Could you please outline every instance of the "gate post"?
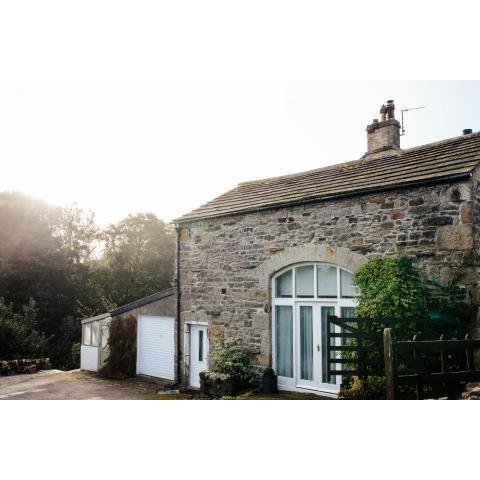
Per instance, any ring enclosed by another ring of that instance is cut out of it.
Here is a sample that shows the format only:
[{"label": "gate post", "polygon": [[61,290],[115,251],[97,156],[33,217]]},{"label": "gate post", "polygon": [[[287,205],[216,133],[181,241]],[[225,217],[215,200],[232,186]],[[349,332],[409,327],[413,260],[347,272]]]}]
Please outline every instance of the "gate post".
[{"label": "gate post", "polygon": [[384,349],[385,372],[386,376],[387,400],[392,400],[396,399],[398,390],[397,379],[396,351],[395,334],[393,328],[385,328],[383,333]]}]

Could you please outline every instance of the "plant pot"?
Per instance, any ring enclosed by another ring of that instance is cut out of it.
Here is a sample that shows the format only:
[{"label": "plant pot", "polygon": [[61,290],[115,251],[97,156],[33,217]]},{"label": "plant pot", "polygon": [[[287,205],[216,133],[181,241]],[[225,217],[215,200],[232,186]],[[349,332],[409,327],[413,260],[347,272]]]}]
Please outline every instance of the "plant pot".
[{"label": "plant pot", "polygon": [[278,376],[275,375],[271,376],[263,376],[262,379],[262,390],[264,393],[271,394],[277,393],[278,389],[278,382],[277,377]]}]

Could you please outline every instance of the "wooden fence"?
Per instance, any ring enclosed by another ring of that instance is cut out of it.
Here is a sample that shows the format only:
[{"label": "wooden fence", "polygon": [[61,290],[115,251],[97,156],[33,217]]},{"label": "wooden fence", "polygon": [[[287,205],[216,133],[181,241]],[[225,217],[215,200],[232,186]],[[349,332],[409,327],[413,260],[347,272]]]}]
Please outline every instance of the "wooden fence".
[{"label": "wooden fence", "polygon": [[480,340],[473,340],[467,335],[463,340],[448,340],[442,335],[439,340],[421,340],[417,335],[410,341],[396,339],[396,332],[394,328],[374,329],[375,320],[367,318],[344,318],[330,316],[326,318],[328,376],[356,376],[363,380],[370,376],[387,377],[387,399],[396,399],[403,397],[422,399],[427,397],[458,396],[467,382],[480,381],[480,364],[475,366],[475,351],[480,349]]},{"label": "wooden fence", "polygon": [[[400,389],[402,385],[410,385],[414,387],[417,399],[423,399],[427,394],[436,398],[458,394],[467,382],[480,381],[480,370],[475,368],[474,351],[480,348],[480,340],[470,339],[468,335],[462,340],[448,340],[442,335],[439,340],[420,340],[416,337],[411,341],[396,341],[395,330],[391,328],[385,328],[383,336],[385,368],[385,374],[387,381],[387,399],[400,399]],[[400,368],[408,373],[399,372]]]}]

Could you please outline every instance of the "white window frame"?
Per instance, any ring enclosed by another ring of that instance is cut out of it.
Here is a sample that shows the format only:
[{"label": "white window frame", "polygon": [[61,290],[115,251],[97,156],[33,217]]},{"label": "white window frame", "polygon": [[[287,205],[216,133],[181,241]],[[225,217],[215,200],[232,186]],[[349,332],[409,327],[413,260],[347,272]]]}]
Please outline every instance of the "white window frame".
[{"label": "white window frame", "polygon": [[[341,286],[340,271],[344,270],[350,274],[353,273],[337,265],[324,262],[303,262],[292,265],[290,265],[277,272],[271,279],[272,319],[271,335],[272,349],[272,367],[276,372],[276,306],[289,306],[292,308],[293,326],[293,364],[294,378],[278,376],[278,382],[279,388],[284,390],[301,391],[315,390],[334,395],[338,394],[341,377],[337,376],[337,384],[328,385],[324,384],[316,387],[311,385],[306,386],[304,381],[300,380],[297,350],[299,321],[298,320],[297,307],[301,304],[317,304],[321,306],[333,306],[335,309],[335,315],[340,316],[342,307],[356,307],[357,303],[354,298],[341,298]],[[337,297],[318,297],[317,284],[317,265],[335,267],[337,270]],[[296,267],[314,265],[314,296],[309,298],[307,297],[296,297]],[[276,298],[276,279],[288,270],[292,270],[292,298]]]},{"label": "white window frame", "polygon": [[[96,321],[82,323],[82,345],[92,347],[98,347],[99,345],[99,333],[100,325],[98,320]],[[95,344],[92,343],[93,335],[93,330],[94,324],[96,324],[97,332],[97,340]],[[85,329],[88,324],[90,333],[88,340],[89,343],[86,343],[87,339],[85,337]]]}]

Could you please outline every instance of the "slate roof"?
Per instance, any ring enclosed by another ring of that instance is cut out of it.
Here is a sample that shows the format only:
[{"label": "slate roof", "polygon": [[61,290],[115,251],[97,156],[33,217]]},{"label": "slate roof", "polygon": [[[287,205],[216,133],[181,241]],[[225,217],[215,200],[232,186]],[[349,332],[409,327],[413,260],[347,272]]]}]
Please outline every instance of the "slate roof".
[{"label": "slate roof", "polygon": [[356,194],[386,190],[398,187],[405,187],[460,179],[469,176],[480,161],[480,132],[470,134],[404,150],[399,150],[397,154],[384,156],[379,158],[365,156],[358,160],[291,175],[241,183],[233,189],[174,221],[176,223],[184,223],[204,219],[311,202],[318,200],[349,196]]},{"label": "slate roof", "polygon": [[89,323],[93,321],[100,320],[113,316],[115,316],[132,310],[167,297],[174,295],[176,289],[172,288],[164,290],[134,301],[105,313],[92,317],[81,319],[81,323]]},{"label": "slate roof", "polygon": [[132,302],[128,304],[121,306],[115,309],[110,311],[110,315],[115,316],[129,311],[170,296],[174,295],[174,288],[170,288],[156,293]]}]

